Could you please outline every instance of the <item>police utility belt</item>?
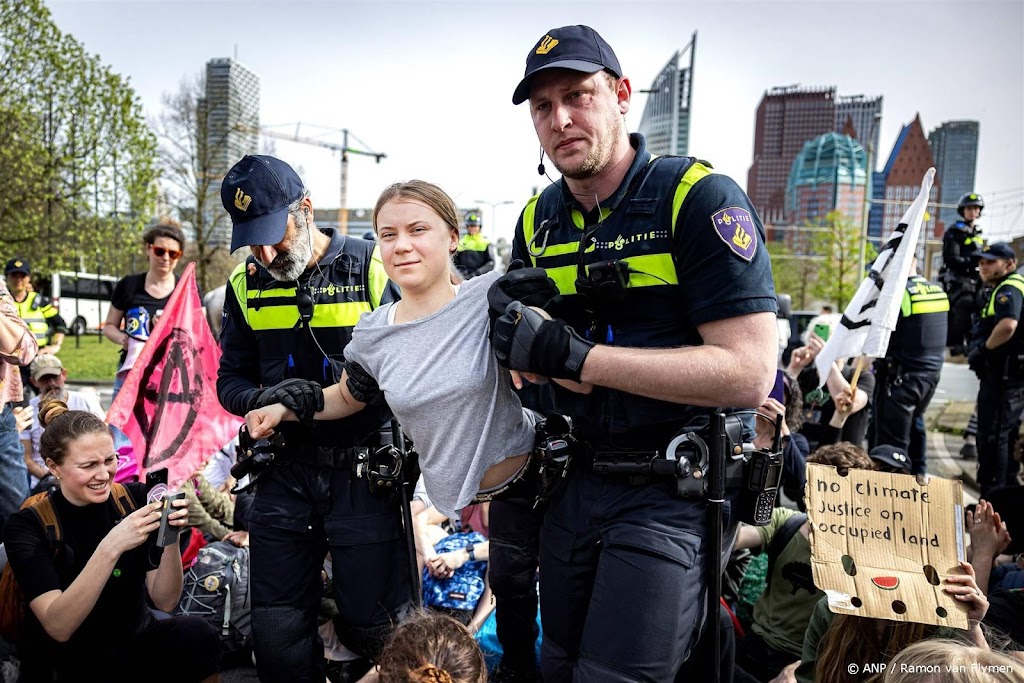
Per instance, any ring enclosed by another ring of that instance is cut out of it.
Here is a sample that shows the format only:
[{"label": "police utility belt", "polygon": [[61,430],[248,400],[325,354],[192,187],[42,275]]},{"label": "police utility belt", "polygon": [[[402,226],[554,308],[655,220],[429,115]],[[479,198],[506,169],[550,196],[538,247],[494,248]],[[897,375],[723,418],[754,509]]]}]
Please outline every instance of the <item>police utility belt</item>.
[{"label": "police utility belt", "polygon": [[628,483],[639,485],[675,480],[677,497],[684,499],[706,499],[708,495],[708,476],[711,458],[719,458],[723,461],[726,495],[733,500],[734,515],[742,522],[762,526],[769,523],[781,481],[782,465],[781,440],[778,436],[782,418],[776,424],[776,438],[772,449],[758,449],[743,440],[743,425],[738,413],[727,417],[721,432],[715,435],[709,427],[696,431],[684,430],[675,436],[663,451],[611,451],[596,449],[573,433],[569,418],[562,416],[550,416],[538,430],[537,454],[541,473],[542,493],[554,483],[544,476],[545,470],[555,471],[564,478],[570,459],[598,474],[625,478]]},{"label": "police utility belt", "polygon": [[[248,434],[247,427],[243,424],[239,431],[239,446],[236,464],[231,467],[232,476],[241,482],[245,476],[250,478],[232,490],[236,493],[247,490],[272,463],[286,464],[293,463],[338,469],[349,469],[356,478],[366,480],[372,492],[381,493],[396,489],[400,483],[405,456],[392,444],[377,446],[340,447],[305,445],[298,447],[288,447],[282,434],[277,432],[269,439],[254,439]],[[380,442],[388,440],[382,432]]]}]

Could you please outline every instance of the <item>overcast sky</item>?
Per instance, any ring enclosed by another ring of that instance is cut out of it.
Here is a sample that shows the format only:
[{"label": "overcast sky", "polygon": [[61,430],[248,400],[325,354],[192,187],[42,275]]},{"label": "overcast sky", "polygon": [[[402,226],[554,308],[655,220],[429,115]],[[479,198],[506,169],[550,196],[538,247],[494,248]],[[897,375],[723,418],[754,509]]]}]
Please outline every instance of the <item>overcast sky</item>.
[{"label": "overcast sky", "polygon": [[[755,109],[765,89],[788,84],[836,85],[840,94],[884,95],[879,167],[889,153],[900,128],[919,111],[926,133],[949,119],[979,119],[981,134],[976,186],[989,204],[981,222],[991,237],[1024,234],[1024,2],[1013,0],[990,2],[835,1],[799,2],[514,2],[263,2],[46,0],[58,25],[118,72],[129,76],[149,116],[159,114],[162,94],[175,90],[183,77],[199,74],[208,58],[235,56],[261,77],[261,123],[291,132],[302,122],[301,134],[341,142],[325,128],[347,128],[371,149],[389,155],[378,165],[370,158],[352,157],[349,168],[349,207],[371,207],[386,184],[416,177],[438,182],[465,207],[477,200],[515,202],[497,209],[499,233],[509,235],[522,204],[545,179],[537,176],[538,145],[525,105],[513,107],[510,96],[523,71],[526,54],[550,27],[581,22],[595,27],[614,48],[635,92],[627,124],[636,129],[646,96],[641,93],[673,53],[698,30],[690,150],[745,186],[752,155]],[[300,169],[318,207],[338,206],[339,160],[330,150],[278,141],[275,153]],[[492,211],[484,209],[485,232],[491,233]]]}]

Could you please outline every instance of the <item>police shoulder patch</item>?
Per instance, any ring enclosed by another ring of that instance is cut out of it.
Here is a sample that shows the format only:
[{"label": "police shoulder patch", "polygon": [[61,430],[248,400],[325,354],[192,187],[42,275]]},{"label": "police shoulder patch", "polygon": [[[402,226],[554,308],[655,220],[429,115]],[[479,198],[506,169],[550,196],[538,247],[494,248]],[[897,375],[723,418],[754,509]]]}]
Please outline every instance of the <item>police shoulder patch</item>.
[{"label": "police shoulder patch", "polygon": [[997,303],[1001,304],[1005,304],[1009,302],[1010,298],[1010,294],[1007,292],[1002,292],[997,295],[996,299]]},{"label": "police shoulder patch", "polygon": [[721,240],[736,254],[748,262],[752,261],[757,249],[757,235],[753,218],[748,210],[738,207],[727,207],[716,212],[711,216],[712,224]]}]

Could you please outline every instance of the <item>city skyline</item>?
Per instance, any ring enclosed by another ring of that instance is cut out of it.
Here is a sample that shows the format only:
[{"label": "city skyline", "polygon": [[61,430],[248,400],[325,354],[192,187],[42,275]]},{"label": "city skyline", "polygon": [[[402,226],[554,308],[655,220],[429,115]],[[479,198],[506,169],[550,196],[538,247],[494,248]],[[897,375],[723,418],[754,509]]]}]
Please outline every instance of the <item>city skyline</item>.
[{"label": "city skyline", "polygon": [[[626,126],[636,130],[647,98],[638,90],[648,87],[671,53],[697,30],[701,45],[696,58],[689,151],[745,185],[752,158],[755,108],[764,91],[785,83],[835,84],[840,92],[885,97],[876,158],[885,159],[902,125],[919,113],[927,130],[949,120],[979,120],[981,129],[976,190],[985,194],[988,207],[981,221],[989,235],[1024,234],[1024,130],[1024,51],[1021,31],[1024,9],[1018,2],[782,3],[550,3],[541,18],[524,3],[453,3],[374,5],[349,2],[288,5],[283,3],[109,2],[49,0],[55,22],[116,71],[130,77],[150,118],[159,114],[162,94],[175,91],[182,79],[196,76],[210,58],[236,57],[261,78],[261,121],[291,133],[302,122],[301,134],[340,141],[316,125],[350,129],[361,144],[389,156],[379,164],[357,157],[350,163],[349,207],[372,206],[380,189],[396,180],[420,177],[440,183],[462,205],[513,200],[494,211],[506,236],[533,189],[549,182],[536,174],[538,147],[526,106],[511,106],[511,92],[521,76],[527,50],[552,26],[584,22],[596,28],[613,46],[635,91]],[[273,150],[303,172],[318,207],[338,205],[338,161],[329,151],[276,141]],[[970,10],[972,30],[987,37],[968,51],[949,49],[962,37],[964,10]],[[807,34],[826,28],[835,35],[833,52],[810,46]],[[841,37],[856,45],[856,55],[839,46]],[[124,37],[146,34],[144,47]]]}]

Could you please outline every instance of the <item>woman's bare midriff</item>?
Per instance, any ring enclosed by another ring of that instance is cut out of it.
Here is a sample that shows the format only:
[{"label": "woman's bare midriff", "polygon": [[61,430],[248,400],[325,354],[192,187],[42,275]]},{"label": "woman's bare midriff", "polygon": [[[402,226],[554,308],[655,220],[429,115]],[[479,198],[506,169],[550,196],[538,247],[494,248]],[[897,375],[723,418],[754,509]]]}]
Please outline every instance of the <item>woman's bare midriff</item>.
[{"label": "woman's bare midriff", "polygon": [[479,487],[482,492],[505,484],[510,479],[526,464],[529,455],[528,453],[510,457],[488,468],[481,481]]}]

